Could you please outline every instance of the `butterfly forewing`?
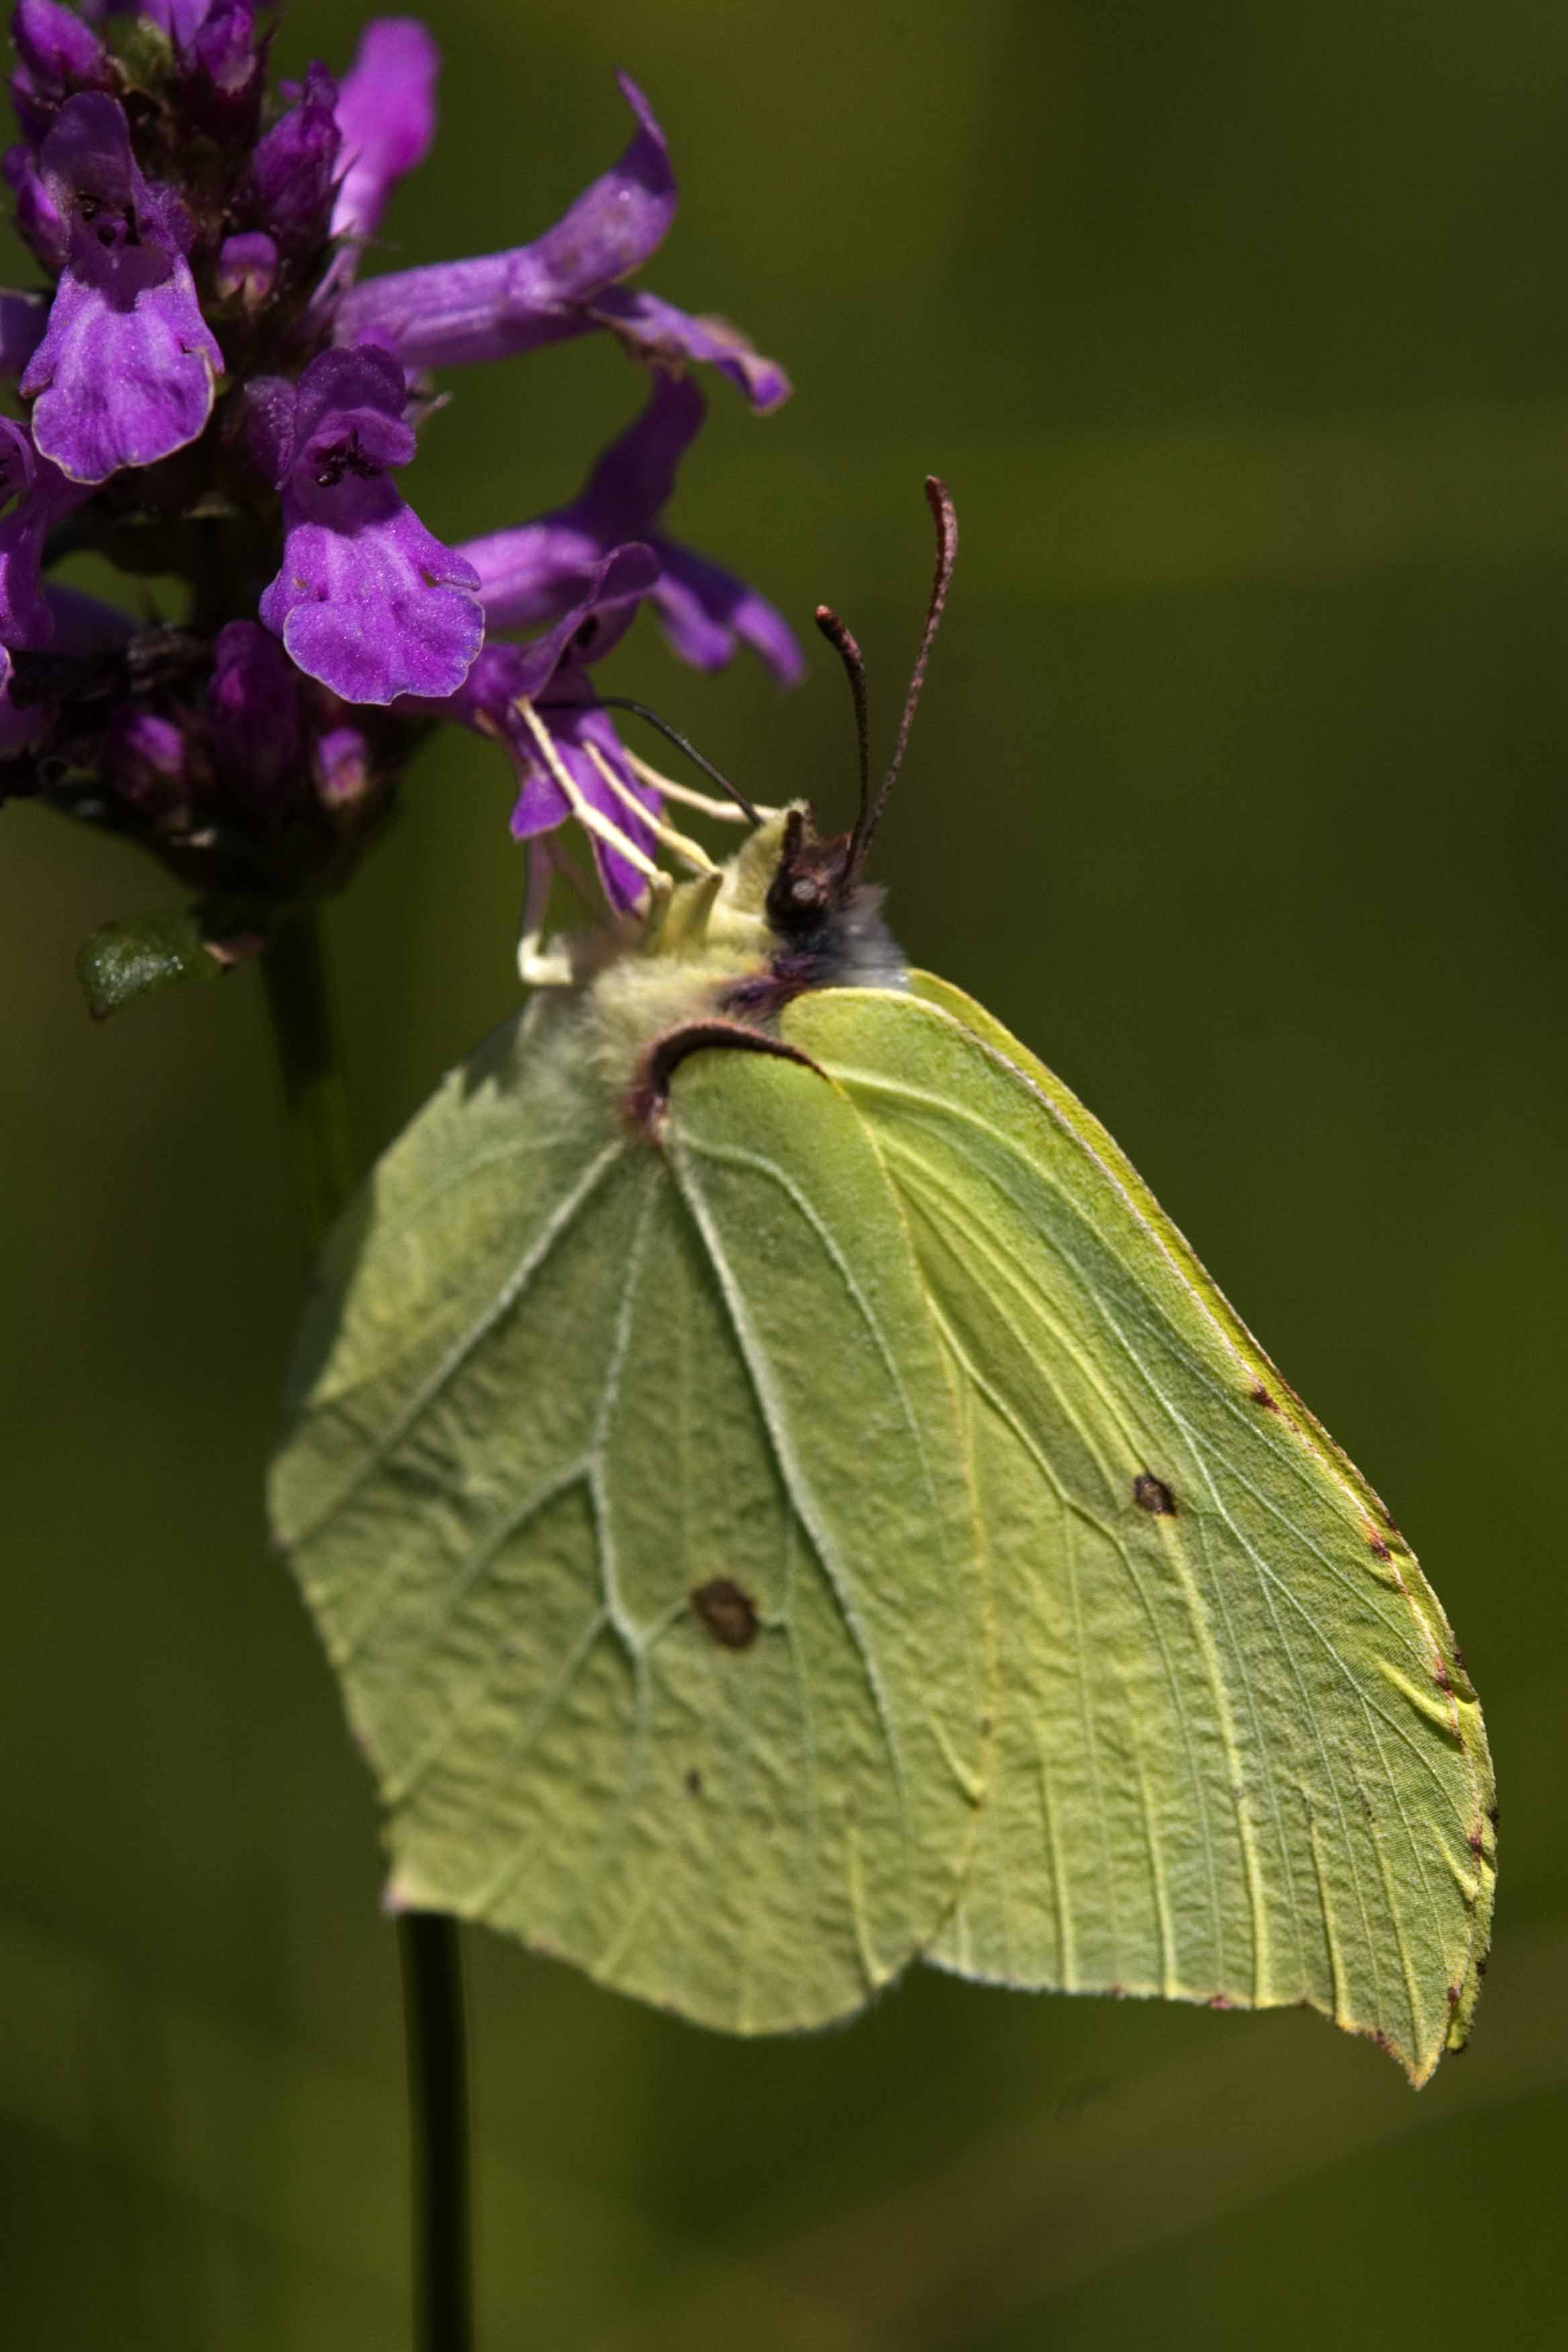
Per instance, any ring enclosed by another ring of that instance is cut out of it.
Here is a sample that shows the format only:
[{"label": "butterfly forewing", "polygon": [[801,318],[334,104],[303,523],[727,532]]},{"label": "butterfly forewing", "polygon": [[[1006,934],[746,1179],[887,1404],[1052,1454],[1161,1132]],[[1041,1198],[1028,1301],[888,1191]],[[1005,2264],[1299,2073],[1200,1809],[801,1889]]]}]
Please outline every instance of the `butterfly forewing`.
[{"label": "butterfly forewing", "polygon": [[998,1669],[998,1725],[974,1864],[931,1957],[959,1972],[1020,1984],[1149,1993],[1258,2006],[1304,2000],[1385,2042],[1419,2079],[1464,2028],[1485,1948],[1491,1873],[1490,1774],[1479,1718],[1439,1607],[1375,1498],[1283,1386],[1103,1130],[998,1024],[944,983],[917,980],[915,995],[827,991],[792,1007],[785,1033],[834,1075],[859,1108],[900,1202],[960,1393],[985,1538]]},{"label": "butterfly forewing", "polygon": [[395,1898],[493,1922],[621,1987],[711,2024],[752,2032],[815,2023],[852,2011],[932,1936],[957,1886],[975,1818],[984,1707],[982,1594],[956,1407],[900,1216],[858,1115],[823,1077],[773,1056],[704,1055],[679,1072],[661,1148],[626,1129],[584,1056],[569,1008],[545,1006],[456,1075],[383,1160],[303,1342],[295,1423],[276,1474],[274,1514],[321,1625],[387,1807]]}]

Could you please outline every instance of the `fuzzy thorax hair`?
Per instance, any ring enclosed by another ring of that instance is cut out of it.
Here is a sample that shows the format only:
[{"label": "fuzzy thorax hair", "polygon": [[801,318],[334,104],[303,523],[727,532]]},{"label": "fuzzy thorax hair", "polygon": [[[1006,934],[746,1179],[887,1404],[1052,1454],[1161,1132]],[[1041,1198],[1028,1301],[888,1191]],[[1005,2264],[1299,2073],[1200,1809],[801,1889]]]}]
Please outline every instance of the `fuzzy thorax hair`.
[{"label": "fuzzy thorax hair", "polygon": [[829,887],[807,913],[780,919],[795,860],[815,877],[832,878],[834,845],[817,840],[806,804],[798,803],[766,818],[719,871],[679,885],[653,903],[639,933],[586,980],[583,1009],[596,1033],[589,1048],[607,1084],[619,1095],[654,1041],[693,1023],[722,1020],[769,1031],[788,1001],[811,989],[833,986],[905,987],[905,962],[880,914],[881,891],[850,880],[840,893]]}]

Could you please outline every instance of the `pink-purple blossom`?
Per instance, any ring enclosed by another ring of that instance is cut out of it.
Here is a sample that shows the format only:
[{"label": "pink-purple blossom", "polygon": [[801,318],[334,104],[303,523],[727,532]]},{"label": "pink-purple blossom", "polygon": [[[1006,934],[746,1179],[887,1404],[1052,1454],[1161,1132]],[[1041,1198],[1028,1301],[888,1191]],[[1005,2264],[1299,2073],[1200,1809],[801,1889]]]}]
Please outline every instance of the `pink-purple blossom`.
[{"label": "pink-purple blossom", "polygon": [[739,642],[750,646],[785,685],[796,682],[804,670],[798,643],[779,612],[740,577],[674,540],[659,528],[658,518],[673,492],[679,460],[692,443],[706,413],[703,396],[691,380],[656,375],[641,415],[599,457],[575,499],[530,523],[464,542],[458,551],[475,567],[489,626],[503,633],[552,619],[580,598],[596,568],[615,547],[634,540],[647,546],[658,558],[658,572],[647,597],[675,652],[699,669],[716,669],[730,661]]},{"label": "pink-purple blossom", "polygon": [[224,358],[203,318],[187,257],[195,229],[177,193],[145,182],[133,158],[125,111],[108,95],[89,93],[67,99],[42,143],[38,167],[46,193],[68,229],[67,254],[47,327],[20,382],[24,396],[33,399],[32,435],[38,449],[78,482],[98,484],[123,467],[147,467],[195,438],[206,424]]},{"label": "pink-purple blossom", "polygon": [[[598,702],[595,675],[646,603],[680,659],[708,671],[748,646],[783,683],[800,675],[800,651],[780,614],[742,577],[668,533],[663,513],[705,412],[694,373],[710,369],[762,412],[785,397],[788,380],[731,325],[628,282],[662,244],[676,213],[677,187],[662,129],[642,92],[622,78],[633,132],[620,157],[540,235],[475,256],[409,269],[380,269],[376,236],[395,184],[424,161],[435,135],[438,52],[427,28],[411,16],[373,19],[341,77],[321,60],[268,97],[269,23],[255,0],[18,0],[12,83],[20,136],[0,162],[17,226],[47,287],[0,292],[0,373],[19,395],[20,414],[0,420],[0,799],[26,792],[137,839],[210,898],[245,904],[257,940],[295,902],[346,879],[393,803],[401,772],[431,724],[456,721],[501,743],[516,773],[515,838],[584,821],[610,904],[626,909],[646,891],[659,793]],[[639,362],[647,389],[637,415],[563,503],[456,546],[403,494],[439,372],[504,358],[593,335]],[[51,567],[78,550],[189,582],[188,616],[153,615],[138,588],[120,613],[51,585]]]},{"label": "pink-purple blossom", "polygon": [[370,349],[321,352],[292,388],[280,382],[264,413],[273,478],[280,491],[284,538],[282,567],[260,597],[259,614],[301,670],[352,702],[387,704],[402,694],[436,698],[456,692],[484,641],[484,619],[474,567],[437,541],[402,499],[389,475],[415,456],[416,436],[403,416],[407,392],[401,369],[385,352]]},{"label": "pink-purple blossom", "polygon": [[[452,705],[452,715],[501,741],[511,758],[519,786],[510,821],[513,837],[523,841],[555,829],[576,814],[572,797],[611,822],[644,856],[651,856],[655,838],[637,809],[657,814],[658,797],[631,765],[608,713],[597,708],[588,668],[618,643],[658,579],[658,557],[647,546],[621,545],[592,570],[580,597],[550,629],[525,645],[488,644]],[[605,893],[617,911],[632,906],[646,888],[646,874],[592,830],[588,836]],[[605,767],[622,789],[605,781]],[[563,789],[561,771],[573,790]]]}]

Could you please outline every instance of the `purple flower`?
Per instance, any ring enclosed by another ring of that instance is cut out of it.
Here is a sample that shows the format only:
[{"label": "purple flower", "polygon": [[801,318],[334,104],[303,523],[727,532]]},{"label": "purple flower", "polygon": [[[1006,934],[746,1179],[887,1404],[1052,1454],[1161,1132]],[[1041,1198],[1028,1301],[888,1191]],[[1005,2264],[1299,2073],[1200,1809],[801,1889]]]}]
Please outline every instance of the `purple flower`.
[{"label": "purple flower", "polygon": [[187,260],[192,226],[176,196],[145,183],[132,157],[125,114],[115,100],[89,93],[68,100],[43,144],[40,160],[45,190],[68,227],[69,247],[45,333],[20,383],[24,396],[36,398],[32,430],[37,448],[74,480],[97,485],[123,466],[148,467],[197,437],[210,415],[222,353],[202,318]]},{"label": "purple flower", "polygon": [[400,695],[445,698],[461,686],[483,639],[483,619],[473,567],[437,541],[398,495],[386,472],[414,457],[415,435],[403,417],[406,392],[402,372],[387,353],[368,349],[325,352],[310,362],[295,389],[276,379],[257,408],[253,445],[282,494],[283,566],[260,600],[260,618],[279,636],[298,667],[350,702],[386,704]]},{"label": "purple flower", "polygon": [[40,647],[49,643],[55,622],[40,580],[45,541],[51,525],[89,496],[86,488],[68,480],[54,465],[39,456],[25,426],[0,416],[0,643],[11,647]]},{"label": "purple flower", "polygon": [[312,777],[321,801],[334,812],[352,811],[366,795],[374,782],[371,750],[367,738],[360,729],[347,725],[326,729],[315,737],[311,749]]},{"label": "purple flower", "polygon": [[216,640],[207,703],[215,752],[220,771],[249,796],[264,802],[271,798],[299,762],[300,746],[300,676],[275,636],[256,623],[237,620],[225,625]]},{"label": "purple flower", "polygon": [[279,257],[276,241],[263,231],[247,231],[226,238],[219,251],[214,275],[216,288],[221,299],[240,300],[246,308],[257,309],[270,296],[278,281]]},{"label": "purple flower", "polygon": [[325,240],[340,144],[336,111],[338,97],[336,83],[320,64],[312,63],[291,107],[258,144],[239,204],[251,226],[266,230],[282,245],[306,248]]},{"label": "purple flower", "polygon": [[265,88],[265,50],[256,38],[255,12],[250,0],[216,0],[211,6],[199,5],[184,14],[197,20],[175,38],[184,69],[182,97],[193,119],[219,138],[248,141],[254,136]]},{"label": "purple flower", "polygon": [[[799,676],[801,656],[784,621],[743,580],[667,535],[662,513],[705,409],[688,371],[713,366],[763,410],[785,396],[785,378],[733,329],[623,283],[658,247],[675,215],[676,187],[660,127],[631,82],[632,137],[619,161],[531,244],[354,283],[392,190],[432,144],[438,57],[429,32],[408,16],[371,22],[342,81],[313,62],[262,131],[271,10],[246,0],[16,0],[15,90],[22,133],[0,165],[47,292],[0,294],[0,375],[29,407],[0,427],[0,787],[135,839],[194,888],[231,947],[257,948],[295,904],[345,882],[392,807],[400,773],[434,719],[467,724],[503,741],[518,773],[513,833],[531,841],[571,818],[585,826],[613,908],[646,898],[657,848],[680,845],[658,822],[658,779],[623,748],[590,678],[647,599],[676,653],[706,670],[750,645],[783,681]],[[649,396],[575,494],[531,523],[450,549],[430,532],[396,487],[429,405],[424,372],[594,334],[612,338],[647,371]],[[133,617],[47,586],[45,565],[79,549],[140,574],[172,568],[192,589],[187,620]],[[541,848],[529,887],[547,889],[553,850]],[[542,631],[529,643],[484,642],[489,632]]]},{"label": "purple flower", "polygon": [[393,184],[425,160],[436,131],[435,88],[439,68],[438,51],[427,29],[415,18],[389,18],[372,22],[363,34],[353,66],[341,83],[336,110],[342,169],[330,226],[333,236],[362,240],[375,231]]},{"label": "purple flower", "polygon": [[55,0],[21,0],[13,17],[12,31],[19,62],[11,82],[13,101],[24,130],[36,140],[45,136],[64,100],[73,93],[110,88],[111,73],[108,54],[101,41],[75,11]]},{"label": "purple flower", "polygon": [[595,569],[616,545],[636,540],[653,549],[660,567],[650,598],[674,651],[699,669],[714,670],[729,662],[739,640],[751,646],[785,685],[798,681],[804,667],[795,637],[775,608],[739,578],[657,530],[657,519],[672,493],[679,462],[700,429],[707,404],[693,383],[659,376],[641,415],[605,452],[575,499],[531,523],[463,543],[458,551],[474,564],[489,629],[502,632],[551,619],[580,597]]},{"label": "purple flower", "polygon": [[118,794],[150,820],[163,824],[181,819],[188,806],[192,776],[192,749],[184,730],[174,720],[154,711],[126,705],[112,719],[103,753],[103,772]]},{"label": "purple flower", "polygon": [[[650,860],[657,844],[637,808],[658,814],[660,796],[633,770],[608,714],[592,707],[594,692],[587,667],[617,644],[658,580],[658,559],[649,548],[631,544],[619,548],[594,569],[581,600],[544,635],[523,646],[487,643],[463,688],[447,707],[451,716],[503,742],[512,759],[520,787],[510,826],[520,841],[553,830],[587,809],[593,852],[606,895],[618,912],[634,906],[647,888],[647,876],[592,828],[595,815],[607,822]],[[605,781],[605,768],[622,789]]]},{"label": "purple flower", "polygon": [[368,280],[344,296],[333,331],[340,343],[373,338],[394,351],[410,371],[510,356],[607,326],[642,351],[669,361],[683,357],[711,362],[732,378],[759,408],[775,405],[789,391],[782,371],[757,357],[735,331],[693,318],[650,296],[618,292],[616,282],[641,266],[662,240],[673,218],[677,194],[663,135],[640,90],[624,75],[619,84],[638,127],[616,166],[592,184],[552,228],[531,244],[474,259],[431,265]]}]

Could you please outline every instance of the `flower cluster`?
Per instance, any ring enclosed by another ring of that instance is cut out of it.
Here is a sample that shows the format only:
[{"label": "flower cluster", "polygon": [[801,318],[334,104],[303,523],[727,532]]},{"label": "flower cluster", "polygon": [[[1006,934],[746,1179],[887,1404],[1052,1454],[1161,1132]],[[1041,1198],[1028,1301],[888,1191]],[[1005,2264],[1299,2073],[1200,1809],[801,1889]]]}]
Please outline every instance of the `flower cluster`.
[{"label": "flower cluster", "polygon": [[[740,579],[668,537],[659,519],[705,407],[691,370],[711,368],[763,412],[786,397],[786,378],[730,327],[626,284],[669,228],[677,196],[663,135],[639,90],[622,79],[634,132],[620,160],[531,243],[474,258],[375,275],[360,273],[393,184],[424,159],[434,135],[437,49],[414,19],[374,21],[341,80],[319,64],[273,95],[256,0],[19,0],[12,89],[21,136],[3,159],[18,228],[46,284],[0,295],[0,382],[15,394],[0,422],[0,799],[29,795],[141,842],[199,890],[205,947],[229,959],[263,939],[291,903],[341,885],[385,816],[408,755],[434,721],[455,720],[500,742],[517,771],[512,833],[522,839],[582,818],[611,905],[627,908],[645,890],[658,790],[622,744],[589,674],[648,603],[674,652],[702,669],[719,667],[744,642],[786,683],[801,667],[794,638],[776,613]],[[521,354],[584,333],[608,336],[644,366],[641,409],[568,502],[542,517],[451,547],[436,537],[402,495],[439,369]],[[123,610],[49,581],[50,566],[86,550],[136,575],[181,579],[188,609],[173,617]]]}]

